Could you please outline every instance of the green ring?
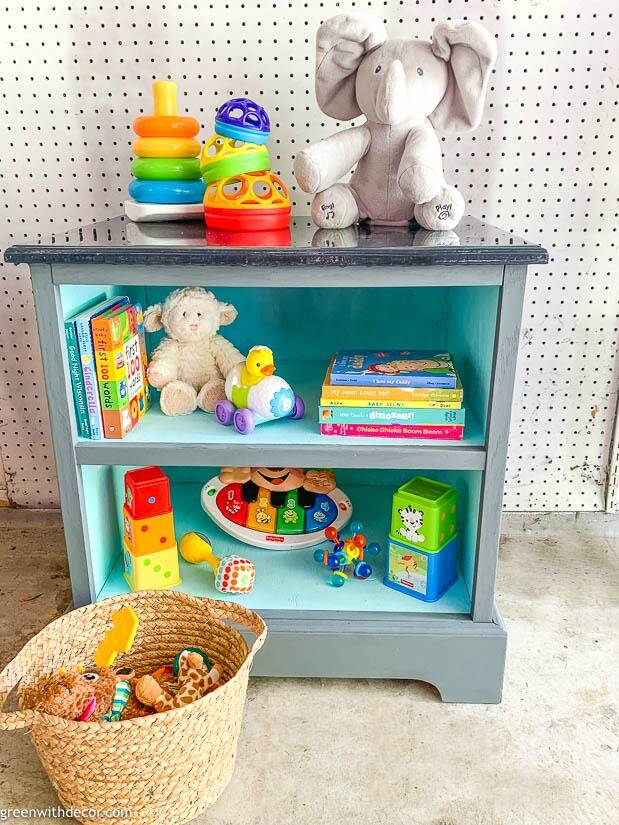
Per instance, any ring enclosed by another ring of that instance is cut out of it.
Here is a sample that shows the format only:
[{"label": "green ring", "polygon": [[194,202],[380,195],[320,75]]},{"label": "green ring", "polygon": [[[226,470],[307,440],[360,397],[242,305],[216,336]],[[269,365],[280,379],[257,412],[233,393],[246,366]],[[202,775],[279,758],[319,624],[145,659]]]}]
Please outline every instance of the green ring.
[{"label": "green ring", "polygon": [[198,158],[162,158],[135,158],[131,165],[131,174],[138,179],[147,180],[194,180],[200,178],[200,167]]},{"label": "green ring", "polygon": [[202,165],[201,169],[202,179],[206,185],[216,181],[244,173],[259,171],[267,171],[271,169],[269,151],[265,148],[250,152],[245,152],[236,156],[228,157],[208,163]]}]

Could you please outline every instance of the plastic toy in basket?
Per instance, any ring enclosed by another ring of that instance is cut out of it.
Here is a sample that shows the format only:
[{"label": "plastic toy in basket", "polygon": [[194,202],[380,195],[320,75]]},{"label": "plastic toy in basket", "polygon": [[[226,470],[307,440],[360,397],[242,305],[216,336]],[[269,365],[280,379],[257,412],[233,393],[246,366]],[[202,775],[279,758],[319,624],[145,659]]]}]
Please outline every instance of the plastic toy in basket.
[{"label": "plastic toy in basket", "polygon": [[265,171],[270,170],[270,156],[266,146],[245,142],[215,134],[204,146],[200,161],[200,170],[204,183],[208,185],[213,182],[246,172]]},{"label": "plastic toy in basket", "polygon": [[263,107],[248,98],[234,98],[221,105],[217,112],[215,123],[215,132],[219,135],[256,144],[264,144],[268,142],[270,135],[270,122],[267,114]]},{"label": "plastic toy in basket", "polygon": [[232,230],[271,230],[285,228],[290,224],[291,204],[287,189],[279,177],[269,171],[257,171],[238,175],[208,184],[204,198],[204,217],[209,228]]}]

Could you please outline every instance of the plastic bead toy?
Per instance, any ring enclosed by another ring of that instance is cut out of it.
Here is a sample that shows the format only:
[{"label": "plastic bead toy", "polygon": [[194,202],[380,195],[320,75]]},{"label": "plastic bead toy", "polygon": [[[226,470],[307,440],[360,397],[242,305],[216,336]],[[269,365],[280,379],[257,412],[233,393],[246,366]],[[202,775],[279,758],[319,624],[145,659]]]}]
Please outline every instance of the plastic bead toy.
[{"label": "plastic bead toy", "polygon": [[165,589],[181,583],[172,509],[170,501],[169,480],[158,467],[148,467],[125,473],[125,502],[123,509],[125,579],[132,590]]},{"label": "plastic bead toy", "polygon": [[269,119],[263,108],[247,98],[236,98],[225,103],[219,108],[215,121],[215,133],[203,150],[200,167],[204,182],[207,187],[204,198],[204,217],[209,228],[236,232],[271,231],[287,228],[290,221],[291,203],[287,189],[279,177],[270,172],[270,157],[265,145],[270,137]]},{"label": "plastic bead toy", "polygon": [[203,534],[196,532],[189,532],[182,537],[180,543],[180,552],[184,560],[190,563],[195,564],[206,562],[211,566],[215,575],[215,587],[220,592],[228,594],[237,594],[248,593],[252,590],[255,578],[255,565],[248,559],[233,555],[222,558],[217,557],[214,553],[209,539]]},{"label": "plastic bead toy", "polygon": [[305,409],[304,403],[300,396],[296,395],[288,383],[281,378],[274,375],[275,369],[272,351],[267,347],[259,345],[251,348],[244,363],[238,364],[229,372],[225,382],[226,400],[218,402],[215,408],[215,414],[219,422],[225,426],[233,425],[240,434],[250,434],[258,424],[287,417],[298,419],[303,417]]},{"label": "plastic bead toy", "polygon": [[178,220],[201,217],[203,210],[204,185],[201,179],[199,162],[200,144],[195,138],[199,131],[200,125],[196,119],[178,114],[176,103],[176,84],[171,81],[155,81],[153,85],[154,115],[137,117],[132,126],[138,137],[133,144],[133,150],[137,158],[132,162],[131,170],[136,179],[131,182],[128,190],[130,198],[125,203],[125,213],[131,221]]},{"label": "plastic bead toy", "polygon": [[212,182],[242,173],[265,170],[270,170],[270,157],[266,146],[241,142],[215,134],[204,146],[200,161],[200,167],[204,183],[208,184]]},{"label": "plastic bead toy", "polygon": [[219,107],[215,122],[215,130],[219,135],[257,144],[267,144],[270,134],[270,123],[269,118],[264,108],[248,98],[233,98]]},{"label": "plastic bead toy", "polygon": [[380,553],[380,546],[374,542],[367,544],[367,540],[363,532],[363,523],[354,520],[349,526],[348,530],[350,535],[344,538],[339,535],[337,529],[332,525],[325,530],[325,538],[333,544],[332,548],[316,549],[313,554],[315,561],[324,565],[333,572],[329,583],[334,587],[342,587],[351,574],[358,579],[366,579],[370,577],[373,571],[365,556],[374,557]]}]

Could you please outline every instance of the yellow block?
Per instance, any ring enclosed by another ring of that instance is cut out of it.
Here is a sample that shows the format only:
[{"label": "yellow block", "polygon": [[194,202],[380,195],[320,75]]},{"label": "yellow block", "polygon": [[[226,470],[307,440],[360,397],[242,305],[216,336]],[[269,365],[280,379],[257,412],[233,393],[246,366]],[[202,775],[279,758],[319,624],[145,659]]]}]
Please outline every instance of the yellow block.
[{"label": "yellow block", "polygon": [[200,151],[200,142],[192,138],[156,137],[137,138],[132,145],[134,154],[140,157],[176,157],[189,158],[196,157]]},{"label": "yellow block", "polygon": [[276,521],[277,513],[275,508],[271,506],[269,493],[266,489],[259,488],[256,502],[249,504],[246,525],[248,528],[257,530],[263,532],[275,532],[276,528]]},{"label": "yellow block", "polygon": [[133,591],[171,588],[181,583],[177,546],[175,543],[172,547],[143,555],[134,555],[125,544],[124,553],[125,579]]},{"label": "yellow block", "polygon": [[167,513],[142,519],[135,519],[131,514],[126,503],[123,508],[124,542],[134,555],[144,555],[168,548],[176,545],[173,516],[172,512]]}]

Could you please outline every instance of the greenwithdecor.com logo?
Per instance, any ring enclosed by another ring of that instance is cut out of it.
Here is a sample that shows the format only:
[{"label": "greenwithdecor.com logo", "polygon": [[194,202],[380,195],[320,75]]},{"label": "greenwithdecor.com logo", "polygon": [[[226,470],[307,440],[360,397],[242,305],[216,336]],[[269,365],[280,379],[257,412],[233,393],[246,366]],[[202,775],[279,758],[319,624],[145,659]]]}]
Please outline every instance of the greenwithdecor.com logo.
[{"label": "greenwithdecor.com logo", "polygon": [[132,815],[130,809],[105,809],[79,808],[64,808],[60,806],[52,806],[45,808],[0,808],[0,822],[8,822],[21,819],[63,819],[80,818],[106,821],[115,820],[130,820]]}]

